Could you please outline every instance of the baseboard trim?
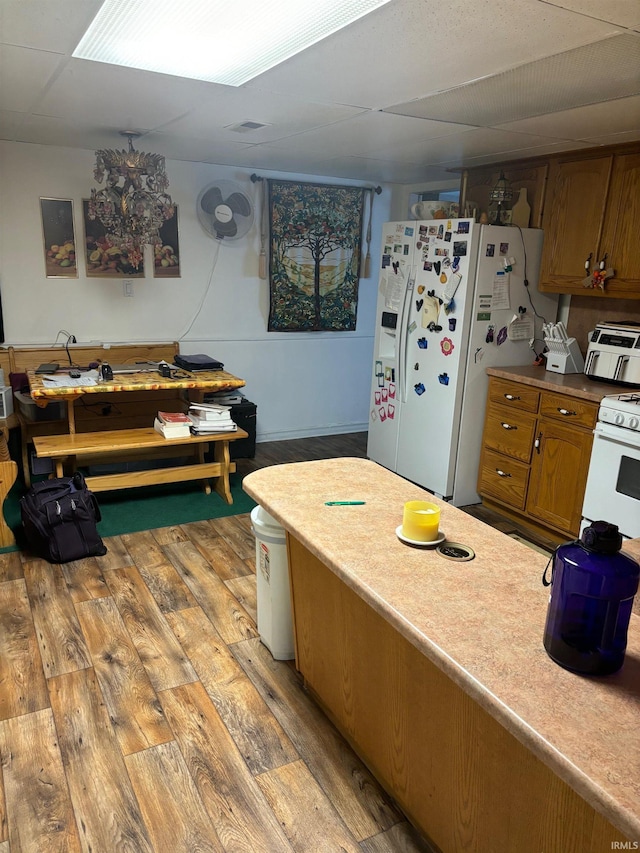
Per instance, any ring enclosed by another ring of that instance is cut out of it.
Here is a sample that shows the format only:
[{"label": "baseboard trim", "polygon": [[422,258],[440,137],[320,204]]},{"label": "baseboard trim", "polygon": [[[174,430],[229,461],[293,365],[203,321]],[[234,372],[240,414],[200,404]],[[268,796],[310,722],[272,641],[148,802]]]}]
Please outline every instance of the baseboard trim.
[{"label": "baseboard trim", "polygon": [[353,424],[334,425],[298,430],[270,432],[262,433],[258,432],[256,438],[256,443],[285,440],[318,437],[324,436],[348,434],[368,431],[368,422]]}]

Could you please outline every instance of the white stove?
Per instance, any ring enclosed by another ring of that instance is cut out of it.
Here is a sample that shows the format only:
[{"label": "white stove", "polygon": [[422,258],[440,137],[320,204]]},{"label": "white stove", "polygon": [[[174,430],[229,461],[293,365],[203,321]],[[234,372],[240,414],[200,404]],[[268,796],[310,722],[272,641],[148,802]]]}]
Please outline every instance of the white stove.
[{"label": "white stove", "polygon": [[583,526],[597,520],[604,520],[617,525],[625,538],[640,538],[640,391],[608,395],[603,398],[599,409],[582,512]]},{"label": "white stove", "polygon": [[638,432],[640,432],[640,391],[638,392],[631,392],[614,395],[608,395],[602,399],[598,414],[598,421]]}]

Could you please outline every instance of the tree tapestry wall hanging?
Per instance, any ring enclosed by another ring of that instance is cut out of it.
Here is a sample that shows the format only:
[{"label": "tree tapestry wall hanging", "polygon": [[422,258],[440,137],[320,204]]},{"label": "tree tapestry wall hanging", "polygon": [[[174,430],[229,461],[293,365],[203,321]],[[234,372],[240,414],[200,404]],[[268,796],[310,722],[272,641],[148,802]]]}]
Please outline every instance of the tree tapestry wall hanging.
[{"label": "tree tapestry wall hanging", "polygon": [[270,257],[270,306],[268,331],[353,331],[356,327],[357,304],[360,267],[364,189],[360,188],[289,182],[269,179]]}]

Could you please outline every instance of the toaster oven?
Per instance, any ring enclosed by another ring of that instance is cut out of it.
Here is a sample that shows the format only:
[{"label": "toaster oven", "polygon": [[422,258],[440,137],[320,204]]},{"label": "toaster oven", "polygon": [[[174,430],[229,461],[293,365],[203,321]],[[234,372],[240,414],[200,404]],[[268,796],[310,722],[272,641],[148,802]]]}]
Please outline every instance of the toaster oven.
[{"label": "toaster oven", "polygon": [[585,362],[584,373],[592,379],[630,386],[640,386],[640,323],[626,321],[618,323],[610,322],[599,323],[589,336],[589,342]]}]

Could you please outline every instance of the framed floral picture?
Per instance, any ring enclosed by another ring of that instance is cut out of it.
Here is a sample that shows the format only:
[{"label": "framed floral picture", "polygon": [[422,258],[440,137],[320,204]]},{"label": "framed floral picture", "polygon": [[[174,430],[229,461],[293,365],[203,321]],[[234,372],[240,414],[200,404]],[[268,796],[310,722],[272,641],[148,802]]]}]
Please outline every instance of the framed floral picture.
[{"label": "framed floral picture", "polygon": [[178,206],[174,204],[174,214],[170,219],[166,220],[159,230],[159,234],[162,241],[161,245],[154,246],[154,268],[153,273],[154,277],[164,278],[168,277],[172,278],[181,276],[178,232]]},{"label": "framed floral picture", "polygon": [[113,245],[106,234],[106,230],[98,219],[90,219],[89,214],[89,201],[85,198],[82,203],[85,238],[85,253],[87,272],[87,277],[128,278],[144,278],[144,259],[140,260],[137,268],[132,262],[125,251]]},{"label": "framed floral picture", "polygon": [[70,200],[40,197],[40,201],[45,267],[47,278],[77,278],[78,274],[73,211],[73,202]]}]

